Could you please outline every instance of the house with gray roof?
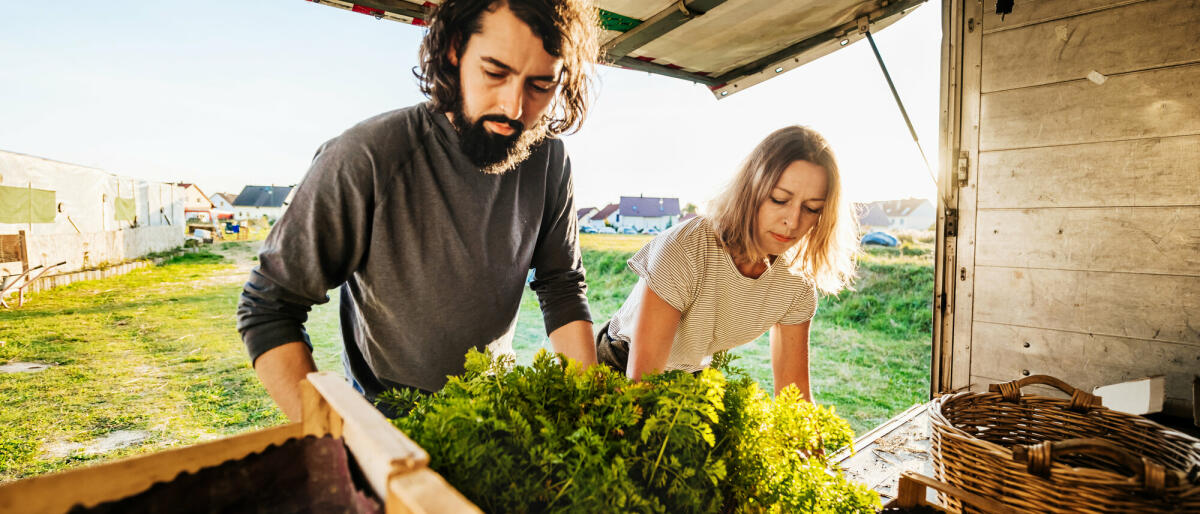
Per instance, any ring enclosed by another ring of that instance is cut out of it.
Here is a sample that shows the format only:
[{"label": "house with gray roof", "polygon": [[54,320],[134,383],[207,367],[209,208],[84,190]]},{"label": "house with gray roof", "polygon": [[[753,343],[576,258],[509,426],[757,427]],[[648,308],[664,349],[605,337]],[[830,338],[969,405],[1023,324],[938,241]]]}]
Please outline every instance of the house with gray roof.
[{"label": "house with gray roof", "polygon": [[621,229],[632,228],[640,232],[653,228],[659,230],[663,230],[677,223],[681,214],[678,198],[643,197],[645,196],[632,197],[622,196],[619,203],[619,215],[615,224]]},{"label": "house with gray roof", "polygon": [[886,214],[880,202],[872,202],[870,203],[859,203],[854,205],[856,215],[859,227],[873,229],[888,228],[890,225],[890,219]]},{"label": "house with gray roof", "polygon": [[266,218],[271,221],[278,219],[285,211],[287,206],[290,202],[295,190],[295,186],[272,186],[245,186],[241,193],[232,202],[235,219],[241,220]]},{"label": "house with gray roof", "polygon": [[920,198],[908,198],[906,199],[879,201],[856,205],[858,219],[860,227],[875,228],[885,228],[893,230],[907,229],[916,230],[931,230],[936,220],[936,212],[934,206],[928,199]]}]

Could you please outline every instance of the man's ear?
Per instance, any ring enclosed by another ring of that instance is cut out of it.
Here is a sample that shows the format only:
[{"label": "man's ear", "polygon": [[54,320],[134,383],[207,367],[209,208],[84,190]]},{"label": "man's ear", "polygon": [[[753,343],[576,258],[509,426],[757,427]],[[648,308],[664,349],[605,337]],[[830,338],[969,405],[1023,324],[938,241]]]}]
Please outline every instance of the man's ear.
[{"label": "man's ear", "polygon": [[448,47],[446,56],[451,65],[455,67],[459,66],[460,43],[456,37]]}]

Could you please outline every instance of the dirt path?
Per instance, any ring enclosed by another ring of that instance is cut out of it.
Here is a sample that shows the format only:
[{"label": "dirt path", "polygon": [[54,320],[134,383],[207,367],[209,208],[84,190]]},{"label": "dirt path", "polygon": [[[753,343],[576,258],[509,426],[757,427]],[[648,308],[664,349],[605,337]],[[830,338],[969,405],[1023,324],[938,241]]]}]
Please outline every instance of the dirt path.
[{"label": "dirt path", "polygon": [[251,269],[257,265],[257,254],[263,242],[262,240],[242,243],[214,243],[210,248],[211,252],[224,256],[227,262],[234,264],[233,268],[216,273],[202,280],[193,282],[198,286],[212,285],[241,284],[245,282]]}]

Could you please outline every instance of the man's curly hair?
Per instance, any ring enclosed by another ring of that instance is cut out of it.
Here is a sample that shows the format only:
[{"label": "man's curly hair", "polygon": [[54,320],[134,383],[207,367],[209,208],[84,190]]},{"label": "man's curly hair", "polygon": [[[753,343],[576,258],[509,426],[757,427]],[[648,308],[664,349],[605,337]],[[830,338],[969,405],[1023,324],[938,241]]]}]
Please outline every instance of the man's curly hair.
[{"label": "man's curly hair", "polygon": [[482,14],[506,5],[516,17],[524,22],[540,37],[547,53],[563,60],[558,92],[546,116],[548,134],[555,136],[578,131],[587,113],[593,71],[598,52],[598,11],[586,0],[447,0],[433,11],[428,31],[421,44],[419,56],[420,63],[413,71],[419,81],[421,91],[430,98],[434,109],[443,112],[454,112],[462,108],[458,68],[452,65],[448,56],[451,48],[460,58],[470,36],[480,31]]}]

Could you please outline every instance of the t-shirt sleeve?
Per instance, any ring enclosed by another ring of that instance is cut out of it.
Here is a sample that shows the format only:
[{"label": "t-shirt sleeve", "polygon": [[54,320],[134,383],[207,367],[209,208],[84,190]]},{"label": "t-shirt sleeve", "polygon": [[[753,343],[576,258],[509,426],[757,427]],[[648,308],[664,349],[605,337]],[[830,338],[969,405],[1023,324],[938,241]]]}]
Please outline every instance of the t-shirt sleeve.
[{"label": "t-shirt sleeve", "polygon": [[569,323],[580,320],[592,321],[586,294],[587,288],[578,237],[577,219],[575,215],[574,190],[570,163],[560,142],[555,141],[553,161],[561,163],[562,179],[547,195],[545,219],[539,233],[532,261],[534,279],[530,286],[537,294],[542,311],[545,329],[548,334]]},{"label": "t-shirt sleeve", "polygon": [[680,312],[686,311],[696,298],[698,290],[697,285],[702,263],[703,248],[698,246],[696,225],[692,223],[659,234],[635,254],[628,262],[629,267],[639,276],[654,293]]},{"label": "t-shirt sleeve", "polygon": [[817,308],[817,297],[815,285],[806,280],[793,297],[792,304],[789,310],[779,322],[780,324],[789,325],[793,325],[802,324],[811,320],[815,315]]},{"label": "t-shirt sleeve", "polygon": [[260,355],[273,348],[290,342],[303,341],[311,347],[311,342],[303,326],[312,305],[328,302],[327,290],[342,284],[359,265],[369,241],[370,216],[373,211],[373,162],[367,149],[354,138],[343,136],[322,146],[285,212],[271,230],[259,253],[258,265],[253,269],[240,297],[237,309],[237,327],[253,363]]}]

